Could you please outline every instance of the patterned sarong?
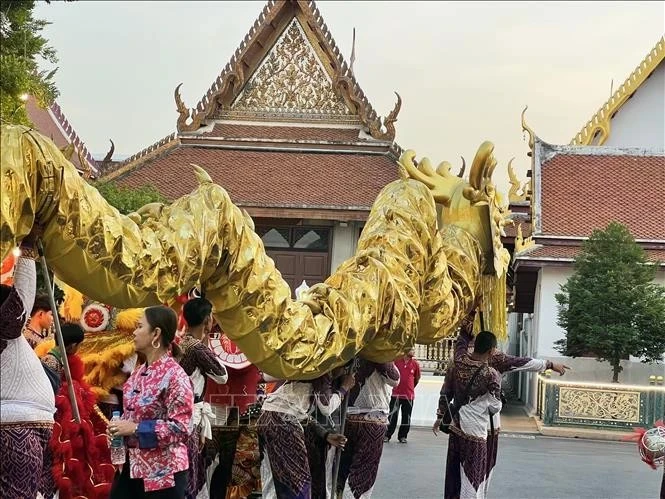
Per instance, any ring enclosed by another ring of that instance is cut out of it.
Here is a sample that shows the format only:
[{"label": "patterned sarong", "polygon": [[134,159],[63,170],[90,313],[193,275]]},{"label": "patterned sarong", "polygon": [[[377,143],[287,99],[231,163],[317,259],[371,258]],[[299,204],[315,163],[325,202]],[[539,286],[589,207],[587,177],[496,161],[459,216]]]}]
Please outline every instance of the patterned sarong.
[{"label": "patterned sarong", "polygon": [[45,497],[53,497],[53,483],[50,467],[50,455],[48,449],[48,444],[52,431],[52,423],[11,423],[0,425],[0,468],[0,497],[15,499],[34,499],[39,492]]},{"label": "patterned sarong", "polygon": [[326,499],[326,487],[327,483],[326,470],[326,459],[330,445],[316,433],[313,423],[310,423],[305,426],[304,430],[310,471],[312,483],[312,490],[311,495],[312,499]]},{"label": "patterned sarong", "polygon": [[465,435],[454,427],[449,435],[448,450],[444,490],[444,499],[458,499],[481,498],[485,497],[488,483],[487,479],[488,463],[488,444],[485,439],[475,438]]},{"label": "patterned sarong", "polygon": [[338,492],[344,488],[347,481],[351,496],[345,491],[344,497],[349,497],[366,499],[370,498],[376,479],[383,448],[383,441],[387,428],[387,423],[384,418],[374,418],[364,415],[349,415],[346,422],[345,435],[348,439],[345,450],[341,454],[340,468],[337,485]]},{"label": "patterned sarong", "polygon": [[496,464],[497,456],[498,452],[499,432],[495,431],[493,434],[489,434],[487,440],[487,458],[486,477],[486,481],[489,482],[492,472]]},{"label": "patterned sarong", "polygon": [[261,467],[261,476],[263,484],[263,499],[275,498],[282,499],[311,499],[311,478],[303,429],[301,424],[296,418],[281,413],[270,411],[264,411],[258,420],[259,434],[264,451],[264,460]]},{"label": "patterned sarong", "polygon": [[187,444],[189,464],[189,468],[187,472],[187,478],[186,499],[195,499],[201,490],[206,484],[205,456],[202,453],[202,448],[200,445],[200,429],[196,427],[189,437]]}]

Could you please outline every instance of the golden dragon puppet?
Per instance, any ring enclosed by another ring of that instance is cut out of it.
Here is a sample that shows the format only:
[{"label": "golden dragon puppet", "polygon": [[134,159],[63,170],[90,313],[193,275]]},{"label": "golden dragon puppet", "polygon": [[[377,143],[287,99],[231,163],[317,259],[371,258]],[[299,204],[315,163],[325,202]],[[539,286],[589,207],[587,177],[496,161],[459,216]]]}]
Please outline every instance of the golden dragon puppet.
[{"label": "golden dragon puppet", "polygon": [[426,158],[416,164],[414,151],[405,151],[398,164],[401,178],[385,186],[374,203],[353,257],[344,262],[324,283],[313,286],[297,300],[291,299],[291,290],[266,253],[249,217],[233,204],[224,188],[214,184],[204,170],[193,164],[199,183],[198,189],[166,206],[152,206],[126,217],[108,204],[94,187],[86,182],[51,140],[24,126],[3,125],[1,157],[2,194],[1,205],[0,257],[4,257],[38,225],[42,228],[46,259],[57,277],[90,298],[122,309],[173,302],[177,296],[197,285],[205,288],[221,327],[259,369],[285,379],[312,379],[358,355],[377,362],[390,361],[416,343],[427,344],[453,335],[478,295],[482,293],[484,310],[494,331],[505,335],[505,272],[510,258],[500,239],[508,214],[490,178],[496,165],[491,142],[484,142],[477,151],[467,180],[455,176],[445,161],[435,170]]}]

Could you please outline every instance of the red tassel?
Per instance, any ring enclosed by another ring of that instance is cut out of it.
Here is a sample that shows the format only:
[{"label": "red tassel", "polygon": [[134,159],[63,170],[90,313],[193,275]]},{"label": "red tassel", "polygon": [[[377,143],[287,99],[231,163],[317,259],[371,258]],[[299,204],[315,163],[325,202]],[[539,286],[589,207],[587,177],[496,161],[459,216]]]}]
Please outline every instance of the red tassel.
[{"label": "red tassel", "polygon": [[77,424],[73,419],[67,383],[63,383],[56,398],[56,414],[54,428],[49,444],[53,454],[53,476],[57,485],[60,499],[75,499],[79,497],[90,499],[104,499],[108,496],[114,475],[114,469],[110,462],[110,453],[105,433],[107,424],[95,412],[96,399],[88,384],[83,381],[84,366],[79,356],[68,356],[76,400],[81,418],[81,423]]}]

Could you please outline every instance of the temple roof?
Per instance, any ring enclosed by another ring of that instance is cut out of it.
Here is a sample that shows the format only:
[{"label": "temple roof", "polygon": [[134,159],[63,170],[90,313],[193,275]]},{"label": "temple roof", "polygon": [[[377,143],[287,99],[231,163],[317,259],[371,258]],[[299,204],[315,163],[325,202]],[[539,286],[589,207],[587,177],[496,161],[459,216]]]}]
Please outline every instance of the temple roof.
[{"label": "temple roof", "polygon": [[535,149],[533,233],[535,237],[544,236],[583,238],[589,236],[593,230],[603,228],[610,222],[615,221],[626,225],[637,240],[665,241],[665,180],[665,157],[662,153],[639,149],[618,149],[599,146],[554,146],[538,141]]},{"label": "temple roof", "polygon": [[611,120],[621,108],[635,93],[665,59],[665,37],[661,37],[653,48],[624,82],[590,119],[571,141],[570,145],[603,145],[609,137],[611,129]]},{"label": "temple roof", "polygon": [[27,114],[35,129],[52,140],[61,150],[65,150],[68,146],[73,145],[74,150],[65,152],[71,162],[81,171],[86,171],[90,169],[93,175],[98,171],[96,162],[71,124],[67,119],[59,105],[55,102],[49,108],[41,108],[33,96],[28,96],[25,106]]},{"label": "temple roof", "polygon": [[228,189],[234,203],[248,208],[250,215],[257,216],[268,208],[280,208],[282,216],[302,217],[302,210],[317,210],[317,217],[336,219],[364,219],[378,192],[387,183],[397,178],[396,160],[402,151],[395,142],[395,123],[401,104],[400,98],[386,119],[379,118],[355,80],[352,70],[344,61],[314,2],[288,0],[268,2],[233,57],[195,108],[188,111],[176,87],[175,98],[178,110],[177,131],[120,163],[102,178],[133,187],[151,183],[170,199],[178,198],[196,188],[190,162],[207,170],[214,182]]},{"label": "temple roof", "polygon": [[[178,146],[165,155],[145,162],[141,167],[117,178],[118,185],[137,187],[150,183],[171,200],[175,199],[193,191],[197,185],[191,164],[197,164],[205,168],[215,183],[224,187],[236,205],[244,207],[265,208],[312,209],[335,212],[330,214],[333,219],[340,219],[340,211],[368,211],[380,190],[388,183],[397,179],[397,166],[393,157],[383,153],[375,155],[337,152],[244,150],[234,149],[217,150],[208,148]],[[257,214],[259,210],[247,210],[251,214]]]},{"label": "temple roof", "polygon": [[[575,257],[582,251],[582,245],[536,245],[516,255],[515,259],[521,262],[534,262],[543,263],[547,262],[572,263]],[[644,248],[648,261],[657,262],[665,266],[665,244],[658,247],[648,248]]]},{"label": "temple roof", "polygon": [[379,118],[355,78],[351,67],[347,64],[314,2],[298,0],[270,1],[266,5],[228,64],[224,68],[194,109],[189,110],[181,100],[178,86],[174,92],[179,113],[177,128],[180,133],[195,132],[215,120],[221,119],[345,123],[360,124],[374,139],[392,141],[395,137],[394,125],[401,103],[400,99],[386,119]]}]

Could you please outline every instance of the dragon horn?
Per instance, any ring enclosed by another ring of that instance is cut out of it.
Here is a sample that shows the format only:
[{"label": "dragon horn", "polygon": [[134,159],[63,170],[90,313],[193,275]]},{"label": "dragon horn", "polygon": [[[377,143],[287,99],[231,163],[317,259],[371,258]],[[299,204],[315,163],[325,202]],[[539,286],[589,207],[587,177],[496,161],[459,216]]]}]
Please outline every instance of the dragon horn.
[{"label": "dragon horn", "polygon": [[213,183],[212,179],[211,178],[207,172],[201,167],[195,164],[191,163],[189,164],[194,168],[196,177],[200,185],[208,183]]}]

